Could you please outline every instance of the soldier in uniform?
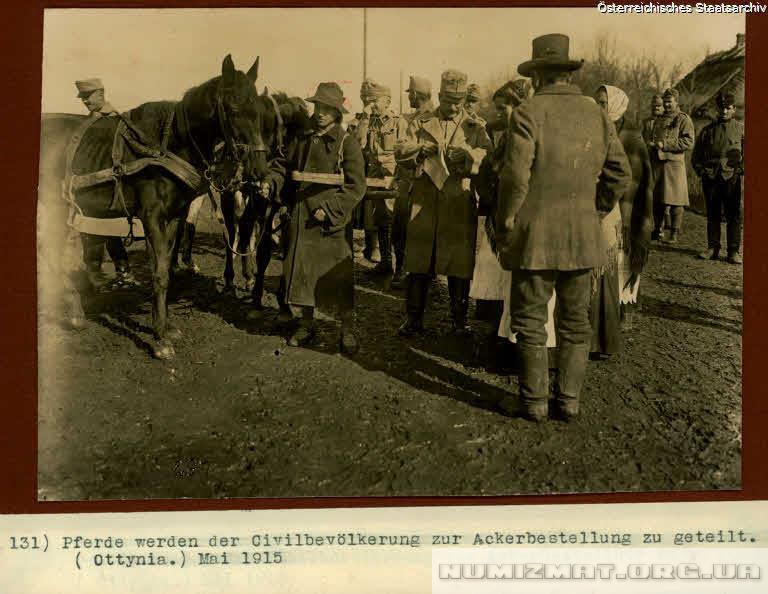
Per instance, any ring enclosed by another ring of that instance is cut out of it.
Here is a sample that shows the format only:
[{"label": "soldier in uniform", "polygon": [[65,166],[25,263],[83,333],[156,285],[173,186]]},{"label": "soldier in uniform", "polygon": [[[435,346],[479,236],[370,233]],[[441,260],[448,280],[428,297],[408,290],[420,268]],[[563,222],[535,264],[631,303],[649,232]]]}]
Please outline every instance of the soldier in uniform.
[{"label": "soldier in uniform", "polygon": [[[373,224],[373,204],[368,200],[364,200],[356,207],[354,215],[354,228],[364,230],[364,240],[363,257],[372,263],[379,263],[381,259],[378,235]],[[361,84],[360,93],[360,98],[363,104],[363,112],[357,113],[347,126],[347,131],[352,134],[360,141],[359,130],[361,122],[366,113],[370,114],[375,100],[369,91],[376,83],[370,78],[365,78]]]},{"label": "soldier in uniform", "polygon": [[438,109],[415,118],[408,128],[405,140],[397,147],[398,163],[415,171],[411,195],[410,214],[407,228],[405,270],[408,274],[406,305],[407,318],[400,328],[401,336],[423,331],[423,317],[429,285],[433,274],[447,275],[451,307],[452,331],[462,335],[468,331],[467,320],[469,289],[475,262],[475,247],[477,228],[477,204],[470,185],[491,145],[484,127],[462,109],[468,85],[466,75],[453,69],[442,73]]},{"label": "soldier in uniform", "polygon": [[[650,116],[643,120],[641,129],[642,137],[645,142],[649,146],[662,139],[663,125],[663,121],[665,117],[663,99],[661,94],[654,94],[651,99],[650,106]],[[671,230],[670,206],[663,207],[663,220],[662,231],[667,229]],[[660,189],[661,185],[656,183],[661,180],[654,180],[652,175],[651,181],[653,185],[653,192],[655,197],[655,201],[661,201]],[[659,240],[661,236],[654,236],[654,240]],[[661,214],[661,207],[658,207],[659,215]]]},{"label": "soldier in uniform", "polygon": [[[94,281],[101,269],[103,259],[104,243],[114,264],[116,272],[115,284],[127,286],[136,285],[137,281],[129,270],[128,256],[121,238],[115,237],[105,238],[101,236],[82,234],[83,258],[90,276]],[[78,91],[78,96],[89,111],[89,117],[95,118],[113,116],[119,114],[112,105],[106,101],[104,85],[99,78],[76,80],[75,85]]]},{"label": "soldier in uniform", "polygon": [[[401,131],[400,117],[390,109],[391,99],[391,91],[387,86],[371,82],[368,88],[368,95],[372,100],[358,117],[354,133],[362,149],[366,164],[366,178],[381,178],[394,176],[396,167],[395,146]],[[395,197],[388,198],[376,196],[379,192],[370,192],[366,198],[369,204],[366,208],[366,216],[370,211],[371,225],[376,231],[380,250],[380,261],[375,268],[376,273],[387,275],[393,273],[392,256],[392,242],[391,238]]]},{"label": "soldier in uniform", "polygon": [[469,115],[473,117],[483,125],[487,125],[487,122],[478,113],[479,103],[481,98],[479,86],[474,83],[468,85],[467,89],[467,93],[464,104],[464,109]]},{"label": "soldier in uniform", "polygon": [[[556,393],[557,412],[565,421],[578,414],[580,394],[589,355],[591,332],[589,310],[592,270],[605,264],[605,249],[600,220],[613,209],[631,181],[631,169],[613,123],[599,106],[571,82],[572,72],[580,68],[583,62],[569,59],[569,37],[559,34],[550,34],[533,39],[533,58],[517,66],[520,75],[532,78],[536,94],[512,112],[507,137],[507,146],[499,180],[497,216],[497,244],[502,267],[512,271],[510,300],[511,314],[510,331],[516,334],[521,362],[519,381],[523,416],[531,420],[542,421],[548,417],[549,384],[546,322],[548,318],[547,305],[555,290],[557,294],[559,314],[556,319],[559,350],[559,374]],[[518,400],[508,398],[499,403],[507,413],[518,413]]]},{"label": "soldier in uniform", "polygon": [[[677,242],[682,224],[684,209],[689,203],[685,157],[685,153],[693,148],[695,137],[694,127],[691,118],[679,109],[678,101],[679,93],[676,89],[669,89],[663,94],[664,112],[663,119],[658,120],[655,125],[653,137],[649,145],[649,149],[653,171],[655,193],[654,198],[654,230],[651,238],[673,244]],[[664,221],[664,212],[669,207],[671,219],[671,231],[669,238],[662,238],[662,228]]]},{"label": "soldier in uniform", "polygon": [[707,125],[702,131],[695,144],[692,156],[692,166],[701,179],[702,187],[706,199],[707,217],[707,232],[708,250],[698,255],[704,259],[718,260],[721,247],[721,223],[723,210],[726,218],[727,250],[728,262],[741,265],[742,259],[740,254],[742,223],[742,190],[744,125],[735,119],[735,100],[733,95],[729,93],[717,96],[718,119]]},{"label": "soldier in uniform", "polygon": [[[403,288],[406,276],[404,271],[406,232],[410,210],[410,196],[412,188],[414,169],[398,166],[396,172],[398,183],[398,196],[395,202],[395,208],[393,220],[392,237],[395,259],[395,270],[390,287],[397,289]],[[409,104],[414,111],[410,113],[401,115],[398,145],[404,143],[408,128],[414,120],[435,109],[431,97],[431,84],[428,79],[411,75],[407,91]]]}]

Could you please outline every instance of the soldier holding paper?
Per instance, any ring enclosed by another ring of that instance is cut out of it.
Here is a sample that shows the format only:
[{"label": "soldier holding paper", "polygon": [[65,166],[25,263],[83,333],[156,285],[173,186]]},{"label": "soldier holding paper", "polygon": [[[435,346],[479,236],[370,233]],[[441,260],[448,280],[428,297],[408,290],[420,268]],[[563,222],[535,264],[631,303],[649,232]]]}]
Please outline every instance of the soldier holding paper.
[{"label": "soldier holding paper", "polygon": [[423,318],[429,284],[433,273],[448,276],[453,332],[465,333],[469,296],[469,287],[474,267],[477,224],[477,204],[470,187],[472,177],[478,173],[480,165],[491,145],[485,128],[462,109],[467,89],[467,76],[461,72],[450,70],[442,74],[438,109],[416,117],[408,128],[404,142],[398,145],[397,156],[400,166],[415,170],[406,236],[405,271],[409,273],[407,287],[406,320],[399,329],[402,336],[423,331]]}]

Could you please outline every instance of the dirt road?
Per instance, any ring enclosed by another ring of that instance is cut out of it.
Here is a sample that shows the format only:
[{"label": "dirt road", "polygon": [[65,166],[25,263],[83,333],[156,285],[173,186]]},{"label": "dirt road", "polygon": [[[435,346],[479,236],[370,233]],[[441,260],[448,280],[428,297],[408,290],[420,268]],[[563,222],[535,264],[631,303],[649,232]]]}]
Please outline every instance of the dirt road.
[{"label": "dirt road", "polygon": [[642,306],[621,356],[590,364],[583,399],[583,415],[577,422],[534,424],[500,415],[495,406],[498,397],[517,390],[516,378],[486,371],[479,342],[488,329],[476,321],[474,342],[447,337],[447,290],[441,282],[433,287],[426,322],[430,331],[425,337],[406,341],[394,336],[404,308],[403,294],[387,290],[364,266],[359,266],[357,299],[363,347],[353,360],[337,354],[335,325],[323,323],[320,345],[307,350],[285,347],[285,331],[277,323],[275,297],[281,263],[273,261],[267,275],[268,309],[260,322],[247,321],[248,303],[220,295],[223,264],[222,242],[217,235],[201,235],[195,253],[203,275],[178,279],[171,311],[183,335],[171,364],[150,357],[148,272],[143,247],[132,248],[131,257],[145,288],[116,290],[87,302],[87,329],[74,334],[43,318],[40,326],[39,493],[41,499],[374,495],[472,495],[739,488],[740,479],[742,268],[694,258],[705,235],[705,219],[689,214],[680,245],[655,248],[640,285]]}]

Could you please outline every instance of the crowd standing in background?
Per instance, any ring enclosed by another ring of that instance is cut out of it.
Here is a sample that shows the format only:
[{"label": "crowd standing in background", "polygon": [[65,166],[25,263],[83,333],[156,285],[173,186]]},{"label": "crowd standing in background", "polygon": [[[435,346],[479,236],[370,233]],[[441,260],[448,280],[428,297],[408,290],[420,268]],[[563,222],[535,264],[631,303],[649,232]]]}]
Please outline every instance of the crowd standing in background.
[{"label": "crowd standing in background", "polygon": [[[353,228],[364,230],[362,256],[374,264],[374,274],[391,278],[391,289],[405,289],[405,316],[396,333],[405,338],[425,332],[424,319],[430,286],[438,275],[447,277],[452,335],[467,336],[470,299],[474,300],[476,317],[489,323],[492,365],[518,368],[520,395],[500,403],[505,412],[539,422],[553,416],[567,421],[577,416],[588,360],[606,358],[622,351],[622,332],[632,329],[632,313],[638,302],[640,281],[653,241],[676,244],[689,203],[686,154],[701,181],[707,208],[707,247],[699,257],[716,261],[721,255],[721,221],[725,217],[727,261],[741,264],[744,124],[734,119],[735,98],[726,92],[717,96],[718,117],[696,136],[691,118],[680,109],[678,91],[670,88],[651,97],[650,114],[634,128],[625,116],[631,99],[609,80],[595,89],[579,89],[571,79],[584,62],[570,58],[568,36],[552,33],[532,40],[532,58],[517,66],[521,78],[505,83],[491,95],[495,115],[487,122],[477,110],[483,99],[478,84],[470,84],[466,73],[451,69],[442,73],[435,107],[430,80],[412,74],[406,92],[411,113],[394,113],[391,89],[367,77],[360,88],[363,109],[344,129],[345,99],[337,83],[324,82],[307,101],[315,106],[311,129],[292,141],[269,175],[274,195],[282,191],[290,216],[286,232],[280,303],[297,323],[287,343],[292,346],[309,346],[315,337],[315,308],[329,312],[341,321],[340,350],[353,355],[360,347],[355,328]],[[76,82],[80,98],[94,117],[108,117],[115,112],[105,100],[102,81],[91,79]],[[106,241],[121,282],[133,282],[121,240]],[[94,274],[100,268],[104,241],[84,236],[84,261]],[[186,221],[183,263],[195,271],[190,249],[201,198],[194,202]],[[292,180],[291,171],[343,175],[341,187]],[[370,184],[374,180],[394,179],[387,190]],[[556,381],[550,386],[549,369],[557,369]]]}]

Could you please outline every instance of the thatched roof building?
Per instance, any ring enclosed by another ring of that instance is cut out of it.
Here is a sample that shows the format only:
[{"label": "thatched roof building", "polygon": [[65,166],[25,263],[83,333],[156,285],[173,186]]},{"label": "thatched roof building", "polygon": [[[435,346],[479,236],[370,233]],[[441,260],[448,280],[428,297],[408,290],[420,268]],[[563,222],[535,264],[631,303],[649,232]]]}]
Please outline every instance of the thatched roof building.
[{"label": "thatched roof building", "polygon": [[680,93],[680,104],[682,109],[691,115],[697,130],[716,116],[715,99],[720,92],[732,92],[736,100],[736,118],[743,120],[744,116],[745,52],[745,34],[737,34],[736,44],[733,48],[710,55],[683,78],[675,87]]}]

